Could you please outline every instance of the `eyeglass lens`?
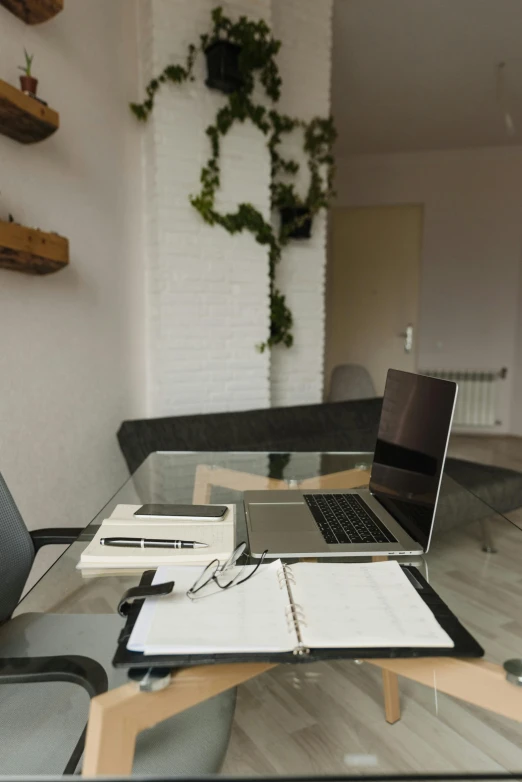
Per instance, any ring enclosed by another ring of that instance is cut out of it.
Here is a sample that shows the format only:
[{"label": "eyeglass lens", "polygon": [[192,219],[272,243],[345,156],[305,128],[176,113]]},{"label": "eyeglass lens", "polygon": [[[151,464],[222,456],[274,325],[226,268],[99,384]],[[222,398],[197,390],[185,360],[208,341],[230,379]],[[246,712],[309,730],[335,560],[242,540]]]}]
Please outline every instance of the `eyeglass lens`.
[{"label": "eyeglass lens", "polygon": [[217,574],[215,580],[222,589],[226,589],[232,586],[238,585],[245,582],[254,576],[263,562],[265,558],[268,551],[264,551],[262,555],[257,564],[256,567],[244,576],[245,566],[227,583],[221,583],[218,581]]},{"label": "eyeglass lens", "polygon": [[244,552],[247,544],[243,542],[239,544],[221,568],[217,559],[208,564],[192,587],[188,590],[187,595],[192,596],[201,590],[211,582],[214,581],[219,588],[223,590],[245,582],[255,574],[264,560],[268,551],[264,551],[255,568],[244,576],[245,565],[231,578],[223,583],[223,577],[226,571],[235,566],[238,560]]},{"label": "eyeglass lens", "polygon": [[201,589],[214,579],[214,577],[218,571],[219,567],[219,560],[216,559],[209,563],[198,578],[189,591],[192,594]]},{"label": "eyeglass lens", "polygon": [[246,543],[242,542],[235,549],[230,556],[219,570],[221,573],[232,567],[236,564],[237,560],[241,557],[244,552],[246,548]]}]

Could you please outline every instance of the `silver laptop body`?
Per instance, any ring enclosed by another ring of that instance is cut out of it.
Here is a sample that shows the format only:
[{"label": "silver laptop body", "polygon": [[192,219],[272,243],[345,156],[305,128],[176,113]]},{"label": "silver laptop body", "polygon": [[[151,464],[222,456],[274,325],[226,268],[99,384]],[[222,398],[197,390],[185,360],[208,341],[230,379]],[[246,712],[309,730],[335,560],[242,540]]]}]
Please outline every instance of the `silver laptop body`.
[{"label": "silver laptop body", "polygon": [[[451,382],[390,369],[388,372],[369,488],[348,490],[319,490],[248,491],[244,493],[244,500],[250,550],[252,557],[260,557],[266,549],[270,558],[411,555],[423,554],[429,548],[457,393],[457,385]],[[373,534],[380,542],[337,542],[347,536],[356,540],[358,533],[339,531],[338,508],[343,501],[335,495],[357,495],[362,502],[362,523],[367,512],[375,515],[364,537]],[[318,502],[330,509],[325,513],[317,509]]]}]

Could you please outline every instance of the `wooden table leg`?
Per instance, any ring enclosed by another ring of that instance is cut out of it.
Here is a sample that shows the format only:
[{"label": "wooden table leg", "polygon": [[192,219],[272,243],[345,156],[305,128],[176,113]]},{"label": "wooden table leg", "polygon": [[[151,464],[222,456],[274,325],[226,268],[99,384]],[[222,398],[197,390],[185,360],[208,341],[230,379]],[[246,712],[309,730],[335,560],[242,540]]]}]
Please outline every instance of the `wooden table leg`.
[{"label": "wooden table leg", "polygon": [[82,774],[87,777],[102,775],[129,776],[132,771],[136,738],[139,733],[195,705],[236,686],[273,668],[274,664],[258,663],[203,666],[180,670],[173,677],[171,684],[162,691],[150,693],[140,691],[137,683],[129,683],[92,699],[88,724]]},{"label": "wooden table leg", "polygon": [[[392,672],[383,669],[382,671],[385,718],[388,723],[393,724],[401,719],[400,698],[398,680],[398,676]],[[389,560],[387,555],[381,556],[377,555],[372,557],[372,562],[380,562]]]},{"label": "wooden table leg", "polygon": [[388,723],[393,724],[399,720],[401,716],[399,688],[398,683],[398,676],[391,672],[383,669],[382,672],[385,713],[385,718]]},{"label": "wooden table leg", "polygon": [[209,504],[211,495],[212,485],[212,467],[204,464],[199,464],[196,468],[194,481],[193,500],[193,504]]},{"label": "wooden table leg", "polygon": [[196,468],[194,481],[193,504],[210,504],[212,486],[231,489],[242,492],[249,490],[286,490],[290,488],[286,481],[271,478],[261,475],[242,472],[226,468],[203,464],[199,464]]},{"label": "wooden table leg", "polygon": [[367,663],[381,667],[383,671],[399,675],[489,711],[522,723],[522,688],[509,683],[506,679],[504,670],[501,665],[480,659],[448,658],[422,658],[366,659]]}]

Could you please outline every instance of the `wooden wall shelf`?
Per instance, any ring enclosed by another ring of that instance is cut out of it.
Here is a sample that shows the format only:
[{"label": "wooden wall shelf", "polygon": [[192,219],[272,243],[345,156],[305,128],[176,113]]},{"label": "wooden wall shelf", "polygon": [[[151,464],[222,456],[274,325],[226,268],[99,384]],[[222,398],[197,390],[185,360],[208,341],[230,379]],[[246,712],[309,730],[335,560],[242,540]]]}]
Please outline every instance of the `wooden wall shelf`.
[{"label": "wooden wall shelf", "polygon": [[46,139],[59,128],[59,113],[23,93],[15,87],[0,79],[0,133],[24,144],[34,143]]},{"label": "wooden wall shelf", "polygon": [[26,23],[26,24],[33,25],[44,22],[56,16],[59,12],[63,10],[63,0],[0,0],[0,4]]},{"label": "wooden wall shelf", "polygon": [[0,221],[0,268],[8,269],[34,275],[42,275],[56,272],[69,264],[69,244],[67,239],[59,235],[25,227],[14,223]]}]

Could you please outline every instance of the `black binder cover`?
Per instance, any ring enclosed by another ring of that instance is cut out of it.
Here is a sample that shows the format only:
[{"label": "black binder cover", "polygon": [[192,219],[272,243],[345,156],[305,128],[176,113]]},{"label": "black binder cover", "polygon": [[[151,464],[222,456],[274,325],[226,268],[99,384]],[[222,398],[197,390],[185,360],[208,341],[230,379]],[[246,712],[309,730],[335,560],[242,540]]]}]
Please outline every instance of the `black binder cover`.
[{"label": "black binder cover", "polygon": [[[401,566],[410,581],[434,614],[440,625],[454,642],[454,648],[367,648],[343,648],[311,649],[308,654],[297,655],[292,652],[274,653],[244,653],[147,655],[127,650],[127,644],[144,600],[136,600],[129,608],[126,623],[120,634],[116,652],[112,662],[114,666],[120,668],[149,668],[154,667],[181,668],[210,664],[252,662],[283,663],[294,664],[316,662],[322,660],[385,658],[442,657],[461,657],[476,658],[484,656],[484,650],[462,625],[457,618],[423,577],[416,568],[409,566]],[[147,588],[151,584],[155,571],[145,571],[139,586]]]}]

